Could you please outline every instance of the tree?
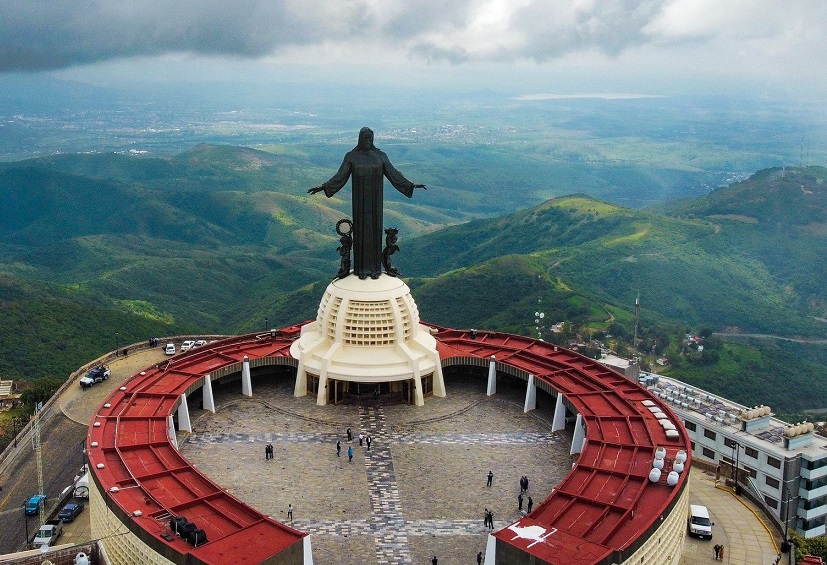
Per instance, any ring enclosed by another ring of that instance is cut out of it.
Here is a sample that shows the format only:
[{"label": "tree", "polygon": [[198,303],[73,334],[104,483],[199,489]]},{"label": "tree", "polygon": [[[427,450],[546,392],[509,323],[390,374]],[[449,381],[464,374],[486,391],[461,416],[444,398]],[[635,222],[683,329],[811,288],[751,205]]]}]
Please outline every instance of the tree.
[{"label": "tree", "polygon": [[21,401],[28,407],[30,411],[34,411],[34,406],[39,402],[45,402],[55,394],[64,381],[53,377],[44,377],[33,381],[30,387],[29,387],[21,393]]}]

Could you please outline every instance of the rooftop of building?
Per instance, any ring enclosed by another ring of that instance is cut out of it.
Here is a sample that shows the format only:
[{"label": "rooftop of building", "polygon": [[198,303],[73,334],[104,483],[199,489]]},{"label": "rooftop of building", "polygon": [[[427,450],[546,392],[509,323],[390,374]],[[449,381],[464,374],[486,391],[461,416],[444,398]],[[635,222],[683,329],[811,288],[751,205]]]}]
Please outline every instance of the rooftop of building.
[{"label": "rooftop of building", "polygon": [[666,403],[680,415],[689,415],[696,419],[704,420],[710,428],[718,429],[742,443],[754,445],[767,453],[775,453],[781,458],[800,453],[814,460],[827,456],[827,438],[815,433],[810,433],[811,441],[803,443],[793,442],[791,449],[785,446],[785,432],[792,424],[773,417],[771,411],[766,420],[766,425],[750,431],[744,430],[742,414],[756,408],[742,405],[681,381],[652,373],[641,372],[641,379],[648,379],[647,388]]}]

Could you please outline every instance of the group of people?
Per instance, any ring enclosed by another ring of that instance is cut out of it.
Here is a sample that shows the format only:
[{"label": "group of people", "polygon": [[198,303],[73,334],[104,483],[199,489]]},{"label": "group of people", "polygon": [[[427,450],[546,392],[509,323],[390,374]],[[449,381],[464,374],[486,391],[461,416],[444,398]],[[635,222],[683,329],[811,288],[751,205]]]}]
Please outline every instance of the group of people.
[{"label": "group of people", "polygon": [[492,529],[494,528],[493,521],[493,511],[492,511],[487,508],[485,508],[484,515],[484,526],[490,528],[488,529]]},{"label": "group of people", "polygon": [[[522,512],[523,508],[524,497],[524,493],[528,493],[529,480],[525,475],[520,478],[520,492],[517,497],[518,503],[518,511]],[[533,506],[533,500],[531,496],[528,496],[527,503],[526,513],[531,513]]]},{"label": "group of people", "polygon": [[[520,491],[517,498],[518,504],[518,511],[523,512],[523,505],[526,497],[524,495],[528,493],[529,483],[527,476],[523,475],[520,479]],[[484,526],[493,529],[493,512],[486,508],[484,515]],[[493,471],[488,470],[486,486],[490,488],[493,484],[494,475]],[[527,496],[527,500],[526,513],[530,513],[533,508],[533,500],[531,496]]]},{"label": "group of people", "polygon": [[720,544],[716,544],[713,548],[714,552],[714,559],[719,561],[723,561],[724,559],[724,546]]},{"label": "group of people", "polygon": [[272,443],[268,443],[265,447],[265,460],[269,460],[273,459],[274,449]]},{"label": "group of people", "polygon": [[[523,507],[524,497],[523,492],[520,492],[517,498],[518,502],[518,511],[522,511]],[[533,500],[531,496],[528,496],[526,509],[526,513],[531,513],[533,506]]]},{"label": "group of people", "polygon": [[[369,435],[365,436],[363,433],[359,433],[358,439],[360,447],[366,443],[367,449],[369,451],[372,441],[372,437]],[[353,456],[354,454],[353,447],[349,445],[347,451],[349,462],[352,462]],[[341,441],[337,439],[336,446],[336,451],[337,457],[341,457]],[[350,427],[346,431],[348,444],[353,441],[353,435]]]}]

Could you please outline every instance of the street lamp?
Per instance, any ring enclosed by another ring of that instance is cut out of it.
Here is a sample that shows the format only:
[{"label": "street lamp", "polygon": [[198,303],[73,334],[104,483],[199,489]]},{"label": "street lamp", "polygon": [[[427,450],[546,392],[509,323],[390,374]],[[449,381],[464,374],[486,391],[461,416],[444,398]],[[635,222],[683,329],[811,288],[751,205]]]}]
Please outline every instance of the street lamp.
[{"label": "street lamp", "polygon": [[28,520],[28,516],[25,512],[25,510],[27,502],[25,499],[23,504],[24,510],[24,512],[23,517],[24,515],[25,531],[25,546],[28,546],[29,540]]},{"label": "street lamp", "polygon": [[12,419],[14,438],[14,446],[16,449],[18,445],[17,434],[18,436],[17,427],[18,423],[22,425],[22,421],[19,416],[14,416]]},{"label": "street lamp", "polygon": [[115,352],[116,356],[117,356],[119,348],[119,332],[117,331],[115,331],[115,337],[116,345]]},{"label": "street lamp", "polygon": [[740,443],[735,440],[732,440],[733,458],[735,461],[735,465],[733,471],[733,476],[735,488],[735,494],[740,496],[741,492],[741,488],[739,482],[739,467]]}]

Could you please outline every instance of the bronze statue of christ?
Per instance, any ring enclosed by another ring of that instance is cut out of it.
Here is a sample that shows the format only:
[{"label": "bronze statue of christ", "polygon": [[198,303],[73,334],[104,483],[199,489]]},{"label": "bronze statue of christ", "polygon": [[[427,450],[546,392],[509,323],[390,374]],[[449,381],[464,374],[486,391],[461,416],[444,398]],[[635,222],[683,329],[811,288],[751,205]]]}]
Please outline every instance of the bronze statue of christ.
[{"label": "bronze statue of christ", "polygon": [[346,154],[338,171],[333,177],[323,184],[308,190],[311,195],[323,191],[329,199],[351,179],[352,191],[354,272],[361,280],[369,277],[376,279],[381,275],[383,262],[382,247],[383,221],[383,192],[384,178],[388,179],[394,188],[410,199],[415,188],[426,189],[425,185],[415,184],[406,179],[400,172],[395,169],[384,152],[375,147],[373,131],[365,126],[360,130],[357,146]]}]

